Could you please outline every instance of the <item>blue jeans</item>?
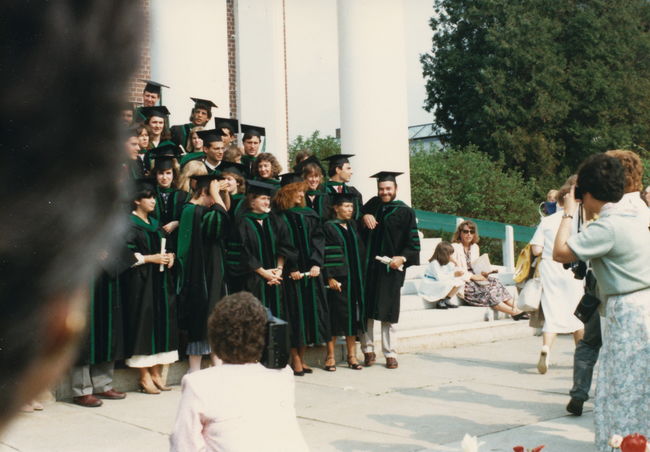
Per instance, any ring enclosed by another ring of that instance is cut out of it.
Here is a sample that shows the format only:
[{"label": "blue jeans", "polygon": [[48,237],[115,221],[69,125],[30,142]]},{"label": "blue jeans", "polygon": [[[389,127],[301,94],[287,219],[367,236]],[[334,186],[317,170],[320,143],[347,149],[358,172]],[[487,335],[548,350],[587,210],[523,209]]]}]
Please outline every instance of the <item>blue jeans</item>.
[{"label": "blue jeans", "polygon": [[595,365],[598,359],[599,352],[602,345],[602,341],[599,312],[595,312],[584,326],[584,338],[580,340],[575,349],[574,355],[573,378],[573,386],[569,395],[573,398],[584,401],[588,400]]}]

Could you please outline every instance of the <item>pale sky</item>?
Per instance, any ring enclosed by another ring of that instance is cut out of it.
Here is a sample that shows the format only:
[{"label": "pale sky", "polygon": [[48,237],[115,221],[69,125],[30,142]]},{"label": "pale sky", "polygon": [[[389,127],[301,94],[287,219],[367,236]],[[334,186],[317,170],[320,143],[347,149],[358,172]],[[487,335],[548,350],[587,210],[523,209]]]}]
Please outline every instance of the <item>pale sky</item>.
[{"label": "pale sky", "polygon": [[[339,104],[337,27],[336,0],[286,0],[288,85],[289,89],[289,134],[291,139],[298,135],[309,135],[316,130],[320,130],[322,136],[335,134],[335,130],[339,125]],[[432,115],[426,112],[422,107],[426,95],[419,55],[430,50],[432,33],[427,23],[433,14],[433,0],[404,0],[405,7],[406,53],[407,64],[408,102],[409,126],[431,122]],[[386,55],[386,64],[391,64],[391,55]]]}]

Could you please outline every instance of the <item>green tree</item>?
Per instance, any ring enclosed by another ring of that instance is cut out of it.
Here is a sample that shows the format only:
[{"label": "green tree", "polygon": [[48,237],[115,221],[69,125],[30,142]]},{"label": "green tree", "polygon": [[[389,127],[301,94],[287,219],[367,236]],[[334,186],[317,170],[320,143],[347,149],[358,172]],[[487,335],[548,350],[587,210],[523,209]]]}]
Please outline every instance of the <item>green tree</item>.
[{"label": "green tree", "polygon": [[479,152],[474,145],[463,149],[431,152],[422,150],[413,152],[410,160],[412,204],[414,208],[418,209],[500,222],[533,226],[539,222],[538,203],[534,201],[531,185],[526,183],[520,173],[514,170],[505,169],[501,163],[492,161],[485,153]]},{"label": "green tree", "polygon": [[631,144],[647,147],[650,135],[650,2],[643,0],[592,0],[553,2],[545,0],[485,0],[478,2],[467,0],[435,0],[436,15],[429,22],[434,32],[432,53],[421,56],[427,91],[426,108],[435,114],[435,124],[450,134],[450,144],[458,148],[472,144],[508,167],[519,169],[526,178],[537,178],[538,195],[574,170],[588,154]]},{"label": "green tree", "polygon": [[289,162],[292,167],[294,164],[296,154],[301,151],[306,151],[320,159],[336,154],[341,154],[341,149],[339,140],[332,136],[320,137],[320,133],[318,130],[313,132],[311,136],[306,138],[299,134],[289,145]]}]

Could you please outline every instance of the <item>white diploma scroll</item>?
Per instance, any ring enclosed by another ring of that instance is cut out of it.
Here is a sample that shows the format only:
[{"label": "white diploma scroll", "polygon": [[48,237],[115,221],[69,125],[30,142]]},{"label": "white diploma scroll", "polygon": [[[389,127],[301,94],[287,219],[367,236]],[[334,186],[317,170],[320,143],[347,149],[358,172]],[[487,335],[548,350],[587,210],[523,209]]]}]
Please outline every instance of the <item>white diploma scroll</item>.
[{"label": "white diploma scroll", "polygon": [[[163,237],[161,240],[161,254],[165,254],[166,252],[166,238]],[[165,265],[164,264],[160,264],[160,268],[159,271],[162,272],[164,271],[165,267]]]}]

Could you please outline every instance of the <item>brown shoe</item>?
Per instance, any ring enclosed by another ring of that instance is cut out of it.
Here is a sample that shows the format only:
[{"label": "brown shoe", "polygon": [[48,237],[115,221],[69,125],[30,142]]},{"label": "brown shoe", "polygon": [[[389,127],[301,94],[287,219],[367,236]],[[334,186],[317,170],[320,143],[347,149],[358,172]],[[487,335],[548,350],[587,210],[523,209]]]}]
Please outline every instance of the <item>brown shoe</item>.
[{"label": "brown shoe", "polygon": [[398,368],[398,363],[396,359],[396,358],[389,357],[387,358],[386,359],[386,368],[390,369],[394,369]]},{"label": "brown shoe", "polygon": [[116,400],[123,399],[126,397],[126,393],[117,391],[113,389],[100,393],[95,393],[94,395],[99,398],[102,399],[107,399]]},{"label": "brown shoe", "polygon": [[364,353],[364,366],[369,367],[373,365],[376,361],[376,355],[373,351],[368,353]]},{"label": "brown shoe", "polygon": [[103,402],[92,394],[81,396],[73,397],[73,403],[85,407],[97,407],[102,406]]}]

